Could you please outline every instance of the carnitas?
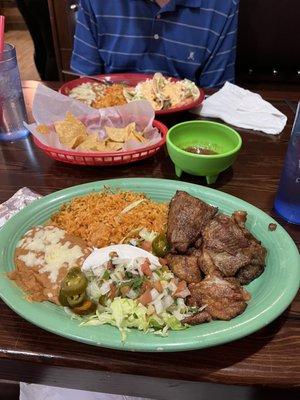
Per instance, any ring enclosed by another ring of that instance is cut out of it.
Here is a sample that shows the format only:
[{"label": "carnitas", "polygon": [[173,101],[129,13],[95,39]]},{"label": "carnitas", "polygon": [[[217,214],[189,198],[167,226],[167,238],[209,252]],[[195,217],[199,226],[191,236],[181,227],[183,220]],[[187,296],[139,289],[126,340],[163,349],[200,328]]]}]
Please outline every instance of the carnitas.
[{"label": "carnitas", "polygon": [[168,264],[175,275],[188,283],[191,294],[189,300],[190,304],[197,305],[202,311],[188,318],[185,322],[191,324],[197,324],[214,319],[230,320],[245,310],[250,295],[241,285],[247,284],[260,275],[264,270],[265,266],[266,250],[261,244],[245,227],[247,213],[243,211],[235,211],[231,217],[218,212],[218,209],[182,191],[177,191],[170,204],[167,232],[167,236],[171,250],[167,257]]},{"label": "carnitas", "polygon": [[192,316],[185,319],[184,322],[191,324],[195,324],[194,321],[199,321],[202,317],[207,321],[212,319],[229,320],[244,312],[250,297],[249,293],[245,290],[235,278],[223,278],[216,276],[207,276],[201,282],[189,284],[189,288],[191,295],[188,300],[189,304],[197,307],[204,308],[204,310]]},{"label": "carnitas", "polygon": [[[241,284],[247,284],[257,277],[264,271],[266,254],[266,250],[254,236],[245,228],[246,213],[239,211],[234,213],[231,217],[223,214],[219,214],[206,225],[203,231],[203,257],[201,267],[200,267],[204,274],[210,274],[216,272],[225,277],[236,277]],[[243,216],[243,221],[240,217]]]},{"label": "carnitas", "polygon": [[183,254],[187,252],[188,248],[197,243],[197,240],[201,238],[202,230],[210,219],[217,213],[218,209],[207,204],[201,200],[190,195],[186,192],[182,191],[177,191],[170,203],[168,219],[167,234],[167,238],[170,245],[172,254],[177,252]]}]

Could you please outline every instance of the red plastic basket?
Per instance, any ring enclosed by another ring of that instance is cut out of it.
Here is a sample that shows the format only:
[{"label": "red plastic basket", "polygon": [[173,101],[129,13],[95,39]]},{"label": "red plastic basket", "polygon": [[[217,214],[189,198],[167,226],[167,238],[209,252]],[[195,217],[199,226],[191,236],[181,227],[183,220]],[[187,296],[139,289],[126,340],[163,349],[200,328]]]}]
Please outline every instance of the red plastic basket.
[{"label": "red plastic basket", "polygon": [[168,129],[165,125],[155,119],[153,122],[153,126],[157,128],[161,134],[161,140],[157,143],[153,145],[139,149],[129,150],[131,151],[113,152],[79,152],[59,149],[45,145],[35,137],[33,137],[34,142],[46,155],[55,160],[71,164],[96,166],[105,165],[115,165],[132,163],[152,156],[158,152],[160,148],[164,146]]}]

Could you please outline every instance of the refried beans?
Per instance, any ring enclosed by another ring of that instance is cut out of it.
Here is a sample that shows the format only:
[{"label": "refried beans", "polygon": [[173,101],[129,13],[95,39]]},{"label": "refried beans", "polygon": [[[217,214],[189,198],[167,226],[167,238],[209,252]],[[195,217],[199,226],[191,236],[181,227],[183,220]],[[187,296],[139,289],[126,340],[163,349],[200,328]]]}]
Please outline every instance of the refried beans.
[{"label": "refried beans", "polygon": [[12,280],[26,292],[28,300],[41,302],[47,300],[59,304],[58,297],[61,283],[70,268],[77,267],[81,267],[87,256],[91,253],[92,249],[88,247],[83,240],[67,233],[63,229],[50,225],[45,226],[38,226],[31,229],[24,235],[17,245],[14,258],[16,269],[7,275]]}]

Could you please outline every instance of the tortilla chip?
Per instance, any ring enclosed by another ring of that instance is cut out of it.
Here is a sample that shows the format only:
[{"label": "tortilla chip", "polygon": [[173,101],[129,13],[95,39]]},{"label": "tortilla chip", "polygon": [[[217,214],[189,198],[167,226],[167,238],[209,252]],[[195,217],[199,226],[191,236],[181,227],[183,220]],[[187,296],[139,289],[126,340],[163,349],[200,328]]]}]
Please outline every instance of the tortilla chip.
[{"label": "tortilla chip", "polygon": [[105,151],[106,149],[106,145],[105,141],[101,141],[98,136],[97,134],[89,134],[86,139],[81,143],[79,145],[76,149],[78,150],[87,151]]},{"label": "tortilla chip", "polygon": [[63,143],[61,139],[60,138],[61,143],[65,145],[68,148],[74,149],[78,147],[82,142],[82,138],[79,136],[77,136],[73,138],[69,138],[65,140],[64,141]]},{"label": "tortilla chip", "polygon": [[106,143],[106,147],[107,151],[118,151],[123,149],[123,143],[108,141]]},{"label": "tortilla chip", "polygon": [[85,126],[82,122],[69,112],[68,112],[65,119],[61,121],[58,121],[54,123],[55,130],[58,135],[60,142],[64,145],[71,148],[75,148],[85,140],[87,136],[87,130]]},{"label": "tortilla chip", "polygon": [[148,140],[144,138],[143,135],[137,132],[130,132],[129,137],[128,135],[127,140],[132,140],[137,141],[141,143],[143,143],[147,141]]},{"label": "tortilla chip", "polygon": [[133,122],[129,124],[125,127],[127,134],[127,136],[129,136],[133,133],[136,132],[136,124],[137,123]]},{"label": "tortilla chip", "polygon": [[142,143],[146,142],[147,140],[143,135],[143,134],[138,132],[134,132],[134,135],[136,139],[137,140]]},{"label": "tortilla chip", "polygon": [[139,132],[137,132],[136,125],[136,124],[137,123],[133,122],[126,126],[127,134],[127,140],[136,140],[142,143],[146,141],[147,141],[143,136],[143,134]]},{"label": "tortilla chip", "polygon": [[125,141],[127,137],[127,132],[126,128],[125,128],[106,127],[105,126],[105,130],[109,139],[112,141],[117,142],[125,142]]},{"label": "tortilla chip", "polygon": [[50,129],[49,126],[48,126],[44,124],[40,124],[42,125],[38,125],[36,128],[37,132],[41,134],[48,134],[50,133]]}]

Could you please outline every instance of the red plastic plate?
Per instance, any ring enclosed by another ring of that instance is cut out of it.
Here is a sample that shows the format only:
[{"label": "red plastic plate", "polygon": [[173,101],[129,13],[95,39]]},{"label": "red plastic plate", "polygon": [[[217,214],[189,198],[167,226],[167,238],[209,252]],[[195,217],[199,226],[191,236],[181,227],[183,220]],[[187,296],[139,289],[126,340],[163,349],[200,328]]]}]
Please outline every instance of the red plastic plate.
[{"label": "red plastic plate", "polygon": [[[124,73],[117,73],[115,74],[110,74],[96,75],[95,77],[104,79],[114,83],[125,82],[132,86],[136,86],[140,82],[153,77],[153,74]],[[198,99],[183,105],[164,110],[161,110],[154,112],[158,115],[175,113],[178,112],[191,109],[198,106],[203,102],[205,94],[203,89],[199,88],[200,93]],[[92,79],[87,77],[82,77],[77,79],[70,81],[66,83],[60,87],[59,92],[65,95],[69,95],[69,91],[83,83],[92,82],[96,81]],[[176,78],[171,79],[175,81],[181,80]]]}]

